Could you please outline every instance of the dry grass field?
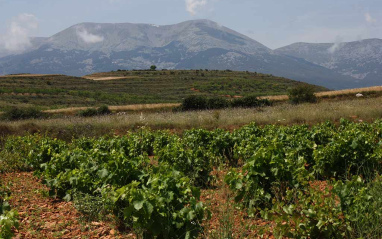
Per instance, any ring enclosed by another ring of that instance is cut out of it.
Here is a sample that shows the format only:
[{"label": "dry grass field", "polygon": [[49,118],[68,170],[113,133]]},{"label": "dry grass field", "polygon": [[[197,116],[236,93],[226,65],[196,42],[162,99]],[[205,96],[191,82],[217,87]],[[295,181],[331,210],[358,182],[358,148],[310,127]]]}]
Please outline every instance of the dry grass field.
[{"label": "dry grass field", "polygon": [[[363,88],[349,89],[333,91],[329,91],[317,92],[316,95],[319,98],[335,97],[338,96],[349,95],[354,94],[354,96],[359,93],[376,92],[382,92],[382,86],[376,86],[372,87],[367,87]],[[266,96],[258,97],[262,99],[267,99],[275,101],[284,101],[288,100],[288,95],[275,95],[271,96]]]},{"label": "dry grass field", "polygon": [[70,139],[74,137],[89,136],[95,136],[119,134],[124,134],[128,131],[135,130],[145,127],[155,129],[168,129],[181,132],[186,129],[197,128],[213,129],[217,128],[234,129],[251,122],[255,122],[260,125],[275,124],[283,125],[306,124],[312,125],[318,123],[327,121],[338,122],[342,117],[354,121],[373,121],[382,117],[382,97],[376,98],[361,98],[349,99],[338,101],[323,101],[313,104],[306,104],[294,105],[287,103],[281,103],[271,107],[267,107],[256,109],[246,109],[240,108],[219,110],[191,111],[187,112],[155,111],[148,112],[143,110],[132,111],[121,114],[114,114],[110,115],[85,118],[76,116],[54,117],[46,119],[36,119],[13,121],[0,121],[0,130],[3,135],[14,134],[20,135],[37,132],[46,133],[55,137],[66,139]]}]

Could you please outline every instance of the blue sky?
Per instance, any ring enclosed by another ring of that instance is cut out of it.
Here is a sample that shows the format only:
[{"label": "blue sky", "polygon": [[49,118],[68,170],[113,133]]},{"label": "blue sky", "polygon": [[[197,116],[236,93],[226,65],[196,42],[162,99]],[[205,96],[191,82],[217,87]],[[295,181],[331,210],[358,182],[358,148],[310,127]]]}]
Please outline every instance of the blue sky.
[{"label": "blue sky", "polygon": [[148,23],[162,25],[173,24],[192,19],[210,19],[246,35],[273,49],[296,42],[329,42],[352,41],[369,38],[382,38],[382,0],[228,0],[0,0],[0,38],[14,34],[20,39],[27,36],[50,36],[72,25],[82,22],[115,22]]}]

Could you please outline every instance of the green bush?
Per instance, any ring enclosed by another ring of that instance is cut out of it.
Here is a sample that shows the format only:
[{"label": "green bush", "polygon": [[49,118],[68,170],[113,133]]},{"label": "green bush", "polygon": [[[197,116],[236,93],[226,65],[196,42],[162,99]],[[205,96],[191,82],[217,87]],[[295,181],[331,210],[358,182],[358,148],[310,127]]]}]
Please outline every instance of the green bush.
[{"label": "green bush", "polygon": [[79,116],[86,117],[90,117],[98,115],[98,113],[97,109],[93,108],[90,108],[83,110],[78,113]]},{"label": "green bush", "polygon": [[271,104],[271,102],[267,99],[258,99],[257,96],[246,96],[246,97],[234,99],[231,103],[232,108],[233,107],[237,107],[248,108],[257,107],[270,106]]},{"label": "green bush", "polygon": [[238,98],[231,101],[227,100],[228,99],[218,97],[214,97],[208,98],[204,96],[197,96],[193,95],[188,97],[183,100],[182,107],[183,110],[190,110],[221,109],[231,107],[237,107],[248,108],[257,107],[270,106],[271,102],[267,99],[259,99],[255,96],[247,96],[242,98]]},{"label": "green bush", "polygon": [[89,108],[81,111],[77,114],[80,116],[85,117],[89,117],[102,115],[106,115],[111,113],[110,109],[105,104],[97,109],[93,108]]},{"label": "green bush", "polygon": [[182,105],[183,110],[200,110],[207,109],[207,98],[203,96],[199,96],[193,95],[188,97],[183,100]]},{"label": "green bush", "polygon": [[229,107],[229,103],[226,99],[217,97],[212,97],[214,98],[208,98],[207,101],[207,108],[210,109],[220,109],[227,108]]},{"label": "green bush", "polygon": [[289,99],[292,104],[298,104],[306,102],[311,103],[313,103],[317,101],[317,98],[314,93],[314,89],[312,86],[300,85],[296,87],[289,90],[288,95]]},{"label": "green bush", "polygon": [[14,120],[33,119],[40,118],[44,117],[44,113],[38,109],[33,107],[27,108],[21,108],[11,107],[13,108],[6,109],[2,116],[1,115],[2,119],[7,120]]},{"label": "green bush", "polygon": [[98,111],[98,115],[106,115],[111,113],[111,112],[107,105],[102,105],[102,106],[98,108],[97,113]]}]

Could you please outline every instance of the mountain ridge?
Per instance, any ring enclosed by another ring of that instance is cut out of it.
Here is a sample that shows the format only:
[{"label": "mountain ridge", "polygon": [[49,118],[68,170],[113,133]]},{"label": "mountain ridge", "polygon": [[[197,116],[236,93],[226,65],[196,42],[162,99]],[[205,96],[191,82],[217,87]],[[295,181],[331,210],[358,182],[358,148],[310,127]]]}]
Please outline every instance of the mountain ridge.
[{"label": "mountain ridge", "polygon": [[342,75],[354,78],[356,82],[360,82],[365,86],[382,85],[382,39],[373,38],[358,41],[335,43],[295,43],[275,50],[276,53],[297,57],[311,62],[332,70]]}]

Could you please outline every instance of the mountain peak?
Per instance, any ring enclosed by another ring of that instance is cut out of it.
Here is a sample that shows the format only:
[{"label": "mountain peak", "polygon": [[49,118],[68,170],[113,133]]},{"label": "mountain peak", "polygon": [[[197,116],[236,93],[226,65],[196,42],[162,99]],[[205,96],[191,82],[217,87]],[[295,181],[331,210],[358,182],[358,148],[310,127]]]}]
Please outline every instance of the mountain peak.
[{"label": "mountain peak", "polygon": [[192,52],[197,52],[212,48],[220,48],[237,51],[244,51],[253,54],[260,54],[266,52],[270,52],[270,49],[256,41],[241,34],[233,30],[220,25],[213,21],[205,19],[198,19],[171,25],[164,25],[125,23],[96,23],[86,22],[77,24],[66,29],[52,36],[49,40],[53,48],[72,50],[101,51],[107,53],[111,51],[123,51],[149,47],[153,48],[164,47],[170,44],[178,44]]}]

